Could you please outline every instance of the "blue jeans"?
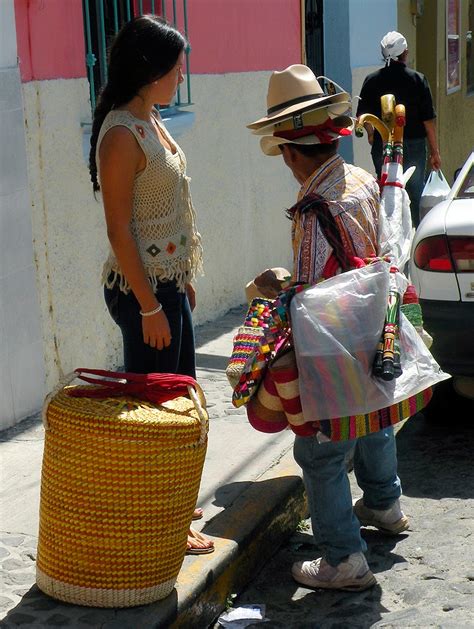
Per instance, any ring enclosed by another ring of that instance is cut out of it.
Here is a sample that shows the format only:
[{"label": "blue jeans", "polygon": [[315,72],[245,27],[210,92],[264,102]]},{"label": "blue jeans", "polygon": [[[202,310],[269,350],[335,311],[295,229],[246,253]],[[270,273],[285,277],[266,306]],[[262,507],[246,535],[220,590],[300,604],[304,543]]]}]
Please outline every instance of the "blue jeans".
[{"label": "blue jeans", "polygon": [[351,491],[345,463],[345,456],[355,445],[354,462],[354,470],[357,482],[363,492],[364,505],[369,508],[384,510],[389,508],[401,495],[401,485],[397,473],[396,443],[393,428],[389,427],[361,438],[347,441],[319,443],[316,437],[295,437],[294,457],[303,470],[315,542],[322,547],[324,559],[332,566],[337,566],[344,558],[353,553],[366,552],[367,546],[360,533],[360,523],[353,512]]},{"label": "blue jeans", "polygon": [[174,281],[160,284],[156,292],[157,299],[162,305],[170,326],[172,339],[169,347],[159,350],[144,343],[142,327],[142,318],[139,312],[141,307],[131,290],[128,294],[121,292],[117,284],[111,289],[104,287],[104,297],[110,314],[119,327],[122,333],[125,371],[135,373],[172,373],[196,377],[195,364],[195,346],[192,316],[188,299],[185,293],[179,292]]},{"label": "blue jeans", "polygon": [[[420,222],[419,211],[419,204],[425,181],[425,175],[427,155],[426,144],[425,138],[409,138],[404,140],[403,147],[403,170],[405,171],[412,166],[416,166],[416,170],[407,183],[406,188],[410,201],[411,213],[413,226],[417,228]],[[383,161],[382,148],[380,144],[374,144],[371,153],[373,163],[379,179]]]}]

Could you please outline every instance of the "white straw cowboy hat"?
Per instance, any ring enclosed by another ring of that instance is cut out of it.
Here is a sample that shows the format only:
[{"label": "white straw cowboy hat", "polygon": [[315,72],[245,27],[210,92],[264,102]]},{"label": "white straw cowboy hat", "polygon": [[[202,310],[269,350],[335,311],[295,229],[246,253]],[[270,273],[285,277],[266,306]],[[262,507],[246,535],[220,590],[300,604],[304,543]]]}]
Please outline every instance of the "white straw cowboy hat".
[{"label": "white straw cowboy hat", "polygon": [[282,71],[274,71],[270,77],[267,95],[267,115],[246,126],[253,130],[268,125],[292,114],[315,106],[319,108],[323,106],[341,104],[342,110],[338,113],[342,114],[349,108],[344,104],[351,101],[348,93],[344,92],[328,94],[323,90],[314,74],[309,67],[299,64],[294,64]]}]

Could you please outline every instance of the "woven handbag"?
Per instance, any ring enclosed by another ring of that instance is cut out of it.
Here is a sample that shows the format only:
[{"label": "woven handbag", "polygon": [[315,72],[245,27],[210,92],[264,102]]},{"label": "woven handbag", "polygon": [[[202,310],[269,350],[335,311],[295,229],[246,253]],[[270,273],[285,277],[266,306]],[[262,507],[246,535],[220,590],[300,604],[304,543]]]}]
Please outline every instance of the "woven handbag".
[{"label": "woven handbag", "polygon": [[263,336],[265,329],[272,325],[272,319],[270,311],[273,301],[258,297],[252,300],[248,308],[243,326],[239,327],[238,331],[233,340],[233,349],[226,371],[226,375],[231,386],[235,388],[238,383],[243,371],[245,365],[247,361],[259,344]]},{"label": "woven handbag", "polygon": [[[78,369],[73,375],[95,385],[63,386],[48,396],[44,406],[45,438],[41,485],[40,522],[37,562],[37,586],[47,594],[64,602],[95,607],[131,607],[159,600],[171,594],[185,554],[188,530],[197,498],[207,444],[208,420],[203,392],[193,378],[171,374],[130,374]],[[97,381],[89,375],[104,375],[109,379]]]}]

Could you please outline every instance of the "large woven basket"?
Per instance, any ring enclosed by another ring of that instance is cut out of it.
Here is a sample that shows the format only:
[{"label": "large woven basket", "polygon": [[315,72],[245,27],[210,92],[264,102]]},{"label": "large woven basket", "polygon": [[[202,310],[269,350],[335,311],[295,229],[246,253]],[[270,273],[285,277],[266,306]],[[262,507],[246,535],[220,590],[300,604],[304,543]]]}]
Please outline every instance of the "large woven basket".
[{"label": "large woven basket", "polygon": [[37,584],[42,591],[55,598],[70,603],[98,607],[125,607],[141,605],[164,598],[172,591],[186,551],[187,534],[197,498],[207,443],[207,416],[202,391],[198,400],[194,390],[190,390],[191,397],[182,397],[157,405],[130,397],[99,399],[70,397],[67,386],[51,399],[44,415],[46,428],[41,487],[40,522],[37,562]]}]

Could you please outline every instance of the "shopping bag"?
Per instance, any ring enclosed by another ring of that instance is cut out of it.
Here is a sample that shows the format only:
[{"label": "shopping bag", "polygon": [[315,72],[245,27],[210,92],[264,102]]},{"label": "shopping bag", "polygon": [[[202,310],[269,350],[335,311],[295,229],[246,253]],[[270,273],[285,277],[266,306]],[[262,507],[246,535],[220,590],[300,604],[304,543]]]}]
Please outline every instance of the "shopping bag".
[{"label": "shopping bag", "polygon": [[377,262],[371,265],[343,273],[299,293],[294,298],[291,304],[292,331],[299,375],[300,398],[304,416],[313,420],[322,420],[355,415],[364,415],[399,403],[450,376],[443,373],[427,349],[413,326],[404,315],[400,315],[400,337],[401,375],[389,382],[373,376],[372,367],[376,350],[384,324],[390,283],[390,265],[384,262]]},{"label": "shopping bag", "polygon": [[432,170],[425,185],[421,196],[419,206],[420,222],[428,212],[437,204],[446,199],[446,198],[450,191],[450,187],[441,170],[436,171]]}]

